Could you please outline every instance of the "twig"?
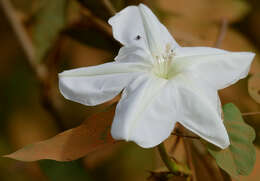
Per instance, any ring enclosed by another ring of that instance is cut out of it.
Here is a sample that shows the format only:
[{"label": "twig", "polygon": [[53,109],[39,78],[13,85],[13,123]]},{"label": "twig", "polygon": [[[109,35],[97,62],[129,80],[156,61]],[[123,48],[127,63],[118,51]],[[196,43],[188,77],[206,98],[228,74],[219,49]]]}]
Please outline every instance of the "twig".
[{"label": "twig", "polygon": [[42,89],[41,90],[41,102],[43,106],[52,116],[56,122],[56,123],[61,131],[64,131],[66,128],[63,121],[59,111],[60,110],[58,101],[55,97],[54,98],[52,92],[53,94],[52,81],[54,77],[56,82],[56,80],[58,72],[57,71],[57,67],[59,63],[60,57],[63,41],[64,39],[61,37],[59,37],[50,53],[50,56],[46,59],[51,60],[49,62],[46,60],[46,64],[43,66],[49,67],[48,70],[46,78],[44,82],[41,82]]},{"label": "twig", "polygon": [[228,21],[227,19],[223,19],[223,21],[222,21],[218,36],[217,41],[216,39],[215,47],[218,48],[220,47],[225,37],[227,31],[228,25]]},{"label": "twig", "polygon": [[94,24],[96,28],[104,33],[109,36],[112,37],[112,30],[111,28],[106,22],[92,14],[90,11],[85,8],[84,9],[82,8],[81,12],[83,16],[87,18],[89,22],[90,21],[93,25]]},{"label": "twig", "polygon": [[35,50],[33,46],[32,42],[27,33],[26,30],[23,25],[18,19],[16,15],[15,10],[9,0],[0,0],[1,5],[4,13],[9,21],[14,32],[27,58],[25,59],[35,75],[39,83],[42,88],[41,90],[42,98],[42,104],[43,106],[56,121],[56,122],[62,131],[64,129],[61,122],[62,122],[53,100],[49,93],[50,88],[48,82],[48,74],[46,66],[43,64],[38,64],[36,61]]},{"label": "twig", "polygon": [[110,1],[111,0],[101,0],[103,4],[109,12],[111,16],[114,16],[116,13],[116,11],[114,7]]},{"label": "twig", "polygon": [[242,116],[246,116],[259,115],[260,113],[260,112],[249,112],[247,113],[242,113]]},{"label": "twig", "polygon": [[1,5],[4,13],[9,21],[14,32],[27,58],[28,63],[31,68],[34,72],[36,74],[37,78],[43,80],[46,74],[45,68],[42,66],[41,66],[35,62],[35,50],[31,41],[28,36],[26,31],[22,24],[18,19],[14,9],[12,5],[9,0],[0,0]]}]

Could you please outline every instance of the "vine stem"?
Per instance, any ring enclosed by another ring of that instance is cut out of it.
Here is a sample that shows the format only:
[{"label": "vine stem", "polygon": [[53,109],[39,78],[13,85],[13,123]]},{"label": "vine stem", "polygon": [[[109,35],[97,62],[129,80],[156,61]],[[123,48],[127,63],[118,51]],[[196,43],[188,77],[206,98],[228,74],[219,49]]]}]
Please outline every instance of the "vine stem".
[{"label": "vine stem", "polygon": [[161,158],[165,165],[171,173],[178,174],[182,173],[182,174],[186,175],[190,175],[191,174],[190,170],[186,167],[177,163],[177,162],[169,157],[167,153],[163,143],[162,143],[157,146],[158,148],[159,153]]}]

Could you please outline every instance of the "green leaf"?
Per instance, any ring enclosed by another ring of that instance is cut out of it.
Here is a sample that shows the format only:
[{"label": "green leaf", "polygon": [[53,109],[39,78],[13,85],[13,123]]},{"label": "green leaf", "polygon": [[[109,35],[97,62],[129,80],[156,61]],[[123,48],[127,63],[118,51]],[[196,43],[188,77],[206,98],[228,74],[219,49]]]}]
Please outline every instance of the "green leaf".
[{"label": "green leaf", "polygon": [[232,176],[236,177],[240,175],[248,175],[252,171],[256,159],[256,155],[255,148],[252,142],[255,138],[255,133],[254,129],[245,123],[239,110],[234,104],[230,103],[223,106],[224,118],[224,123],[228,133],[230,139],[230,143],[231,143],[229,147],[223,150],[221,150],[212,145],[208,145],[208,149],[211,155],[215,158],[218,165],[224,170]]},{"label": "green leaf", "polygon": [[68,0],[47,0],[44,5],[37,14],[35,18],[35,23],[33,27],[32,34],[32,36],[33,42],[36,48],[36,58],[39,62],[43,60],[47,53],[53,45],[57,38],[61,30],[65,27],[66,23],[66,15],[67,5]]}]

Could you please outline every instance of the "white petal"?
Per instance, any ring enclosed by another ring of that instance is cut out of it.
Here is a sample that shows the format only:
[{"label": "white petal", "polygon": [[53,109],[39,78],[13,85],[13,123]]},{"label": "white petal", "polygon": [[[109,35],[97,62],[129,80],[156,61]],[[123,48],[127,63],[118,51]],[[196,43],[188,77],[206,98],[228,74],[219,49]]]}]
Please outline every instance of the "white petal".
[{"label": "white petal", "polygon": [[109,23],[113,29],[113,33],[114,37],[124,45],[130,46],[132,45],[141,47],[147,50],[153,52],[155,48],[156,52],[157,51],[162,48],[165,48],[166,44],[171,44],[173,48],[179,46],[176,42],[172,37],[166,28],[161,24],[157,18],[147,6],[141,4],[138,6],[129,6],[121,11],[111,18],[109,19]]},{"label": "white petal", "polygon": [[220,115],[219,112],[214,105],[214,102],[218,101],[214,94],[210,95],[208,90],[203,87],[196,86],[196,82],[190,82],[190,79],[189,79],[183,75],[179,75],[179,76],[172,80],[171,79],[171,84],[177,86],[178,90],[178,96],[176,101],[178,102],[178,109],[179,117],[182,117],[178,121],[185,127],[206,140],[211,143],[224,149],[230,144],[228,135]]},{"label": "white petal", "polygon": [[118,94],[138,75],[143,73],[143,71],[146,71],[146,67],[144,65],[131,63],[116,63],[108,63],[101,65],[75,69],[63,72],[59,74],[59,87],[61,92],[64,97],[70,100],[86,105],[95,105],[100,104],[109,100],[113,98]]},{"label": "white petal", "polygon": [[221,49],[208,47],[179,47],[175,49],[175,51],[176,55],[180,57],[189,56],[208,55],[213,54],[225,53],[227,53],[229,52]]},{"label": "white petal", "polygon": [[194,72],[194,75],[198,76],[208,84],[216,89],[222,89],[236,82],[240,79],[245,78],[248,74],[249,69],[255,55],[254,53],[248,52],[230,52],[214,48],[202,47],[190,47],[186,48],[182,48],[178,49],[177,54],[175,58],[177,63],[185,65],[188,71]]},{"label": "white petal", "polygon": [[218,91],[212,87],[205,84],[205,83],[200,77],[193,74],[189,72],[186,72],[180,76],[183,76],[184,78],[177,77],[176,79],[180,78],[179,81],[181,80],[185,83],[182,84],[185,84],[192,89],[197,90],[198,93],[207,99],[207,100],[215,110],[218,114],[220,118],[221,117],[222,109],[220,99],[218,93]]},{"label": "white petal", "polygon": [[114,139],[121,139],[129,141],[133,141],[143,148],[148,148],[153,147],[159,144],[165,140],[171,133],[174,127],[177,118],[175,117],[176,111],[174,102],[170,102],[170,97],[175,94],[173,88],[168,85],[166,80],[158,78],[152,75],[148,76],[141,76],[125,89],[123,93],[123,96],[117,106],[116,113],[112,126],[111,132]]},{"label": "white petal", "polygon": [[143,48],[135,46],[122,46],[124,47],[120,48],[118,55],[115,57],[115,61],[123,63],[127,62],[130,63],[136,62],[137,63],[143,63],[152,66],[153,60],[150,53],[147,53]]}]

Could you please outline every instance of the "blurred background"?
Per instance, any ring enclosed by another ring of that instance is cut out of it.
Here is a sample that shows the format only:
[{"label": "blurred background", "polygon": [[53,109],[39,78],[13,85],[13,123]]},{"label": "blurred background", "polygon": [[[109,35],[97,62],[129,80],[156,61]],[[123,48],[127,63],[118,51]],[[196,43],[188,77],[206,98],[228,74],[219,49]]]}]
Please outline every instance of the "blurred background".
[{"label": "blurred background", "polygon": [[[67,69],[99,64],[113,60],[121,45],[111,37],[111,29],[106,22],[113,12],[103,3],[107,1],[87,0],[0,0],[0,122],[0,154],[4,155],[12,152],[28,144],[47,139],[65,130],[78,126],[94,112],[104,105],[93,107],[86,107],[66,100],[60,95],[57,85],[57,73]],[[150,1],[146,0],[111,0],[114,10],[118,11],[127,6],[133,4],[145,3],[150,7],[182,46],[218,46],[223,49],[235,51],[250,51],[258,53],[250,70],[250,76],[230,87],[220,91],[222,104],[232,102],[239,107],[242,113],[255,112],[260,111],[260,0],[156,0]],[[89,154],[80,160],[69,162],[58,162],[47,160],[30,163],[20,162],[5,158],[0,158],[0,181],[7,181],[84,181],[114,180],[127,181],[134,180],[138,181],[146,180],[149,175],[149,171],[160,168],[162,164],[155,149],[142,149],[131,143],[122,143],[113,145]],[[260,157],[260,115],[250,115],[243,118],[256,129],[257,136],[255,143],[257,150],[257,160],[253,173],[247,177],[240,177],[244,181],[259,181]],[[181,159],[183,152],[181,146],[175,152],[177,158]],[[218,42],[220,36],[224,35],[222,39]]]}]

